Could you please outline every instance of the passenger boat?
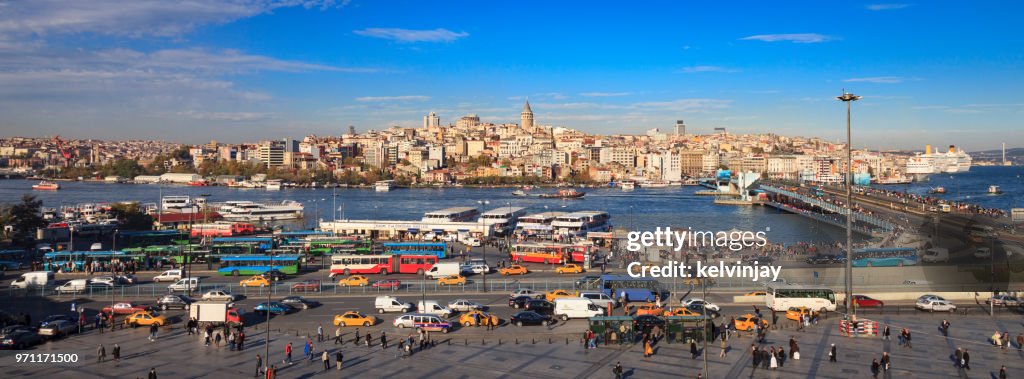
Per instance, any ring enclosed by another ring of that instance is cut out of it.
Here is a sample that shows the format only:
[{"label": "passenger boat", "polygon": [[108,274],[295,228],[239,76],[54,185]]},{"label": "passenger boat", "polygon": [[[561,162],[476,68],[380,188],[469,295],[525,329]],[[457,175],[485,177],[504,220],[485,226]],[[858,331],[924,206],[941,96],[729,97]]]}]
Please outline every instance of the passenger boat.
[{"label": "passenger boat", "polygon": [[191,181],[186,184],[189,186],[208,186],[209,184],[207,181],[203,180],[199,180],[195,181]]},{"label": "passenger boat", "polygon": [[634,190],[636,186],[636,182],[627,180],[628,181],[622,181],[620,184],[622,190],[627,191]]},{"label": "passenger boat", "polygon": [[228,220],[237,221],[289,220],[302,218],[304,207],[301,203],[290,200],[286,200],[278,204],[264,204],[247,201],[232,201],[221,207],[221,213],[224,218]]},{"label": "passenger boat", "polygon": [[566,213],[555,218],[551,225],[555,234],[561,235],[584,236],[590,232],[606,232],[610,230],[610,226],[609,221],[610,217],[607,212],[593,211],[581,211],[579,212]]},{"label": "passenger boat", "polygon": [[387,192],[391,190],[396,186],[394,180],[383,180],[375,182],[375,192]]},{"label": "passenger boat", "polygon": [[59,190],[60,188],[59,184],[52,182],[46,181],[44,180],[32,186],[32,190],[41,190],[52,191]]},{"label": "passenger boat", "polygon": [[265,189],[269,191],[276,191],[281,190],[282,184],[283,183],[279,180],[270,180],[266,181]]},{"label": "passenger boat", "polygon": [[528,195],[525,191],[521,190],[516,190],[512,192],[513,197],[514,196],[528,196]]},{"label": "passenger boat", "polygon": [[944,187],[940,186],[939,187],[935,187],[929,190],[928,193],[933,194],[942,194],[946,193],[946,189]]},{"label": "passenger boat", "polygon": [[568,199],[577,198],[581,198],[586,194],[583,192],[579,192],[573,189],[563,189],[555,193],[549,194],[542,194],[537,197],[544,198]]},{"label": "passenger boat", "polygon": [[991,194],[997,195],[1003,193],[998,185],[990,185],[988,188],[988,193]]},{"label": "passenger boat", "polygon": [[908,184],[912,182],[913,178],[904,176],[897,177],[883,177],[875,179],[875,184],[884,185],[889,185]]}]

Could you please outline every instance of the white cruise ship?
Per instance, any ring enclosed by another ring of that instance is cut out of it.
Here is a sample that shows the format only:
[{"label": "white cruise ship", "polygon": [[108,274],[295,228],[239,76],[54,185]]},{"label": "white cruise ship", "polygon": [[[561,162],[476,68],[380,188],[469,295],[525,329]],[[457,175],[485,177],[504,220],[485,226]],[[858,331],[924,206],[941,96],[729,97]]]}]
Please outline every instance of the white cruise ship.
[{"label": "white cruise ship", "polygon": [[221,208],[222,216],[226,219],[236,221],[261,221],[284,220],[297,219],[303,217],[304,206],[300,203],[290,200],[286,200],[278,204],[264,204],[246,201],[236,201],[230,202]]},{"label": "white cruise ship", "polygon": [[932,174],[965,172],[969,171],[972,162],[972,158],[962,150],[950,144],[948,152],[943,153],[937,152],[933,152],[931,145],[926,145],[925,153],[917,155],[908,159],[906,166],[906,173],[913,176],[917,180],[921,180],[925,177]]}]

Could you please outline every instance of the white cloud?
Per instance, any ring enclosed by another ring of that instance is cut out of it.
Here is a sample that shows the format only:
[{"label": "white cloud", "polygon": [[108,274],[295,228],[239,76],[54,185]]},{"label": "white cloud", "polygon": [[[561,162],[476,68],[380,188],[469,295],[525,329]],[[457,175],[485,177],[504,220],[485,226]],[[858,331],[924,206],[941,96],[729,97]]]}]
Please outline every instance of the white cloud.
[{"label": "white cloud", "polygon": [[698,98],[694,99],[680,99],[668,101],[642,102],[633,105],[644,108],[658,108],[676,111],[695,112],[701,112],[728,108],[732,102],[731,100],[717,99],[707,99]]},{"label": "white cloud", "polygon": [[741,38],[739,40],[753,40],[767,42],[782,42],[805,43],[817,43],[829,41],[834,39],[834,37],[815,33],[799,33],[795,34],[771,34],[753,35]]},{"label": "white cloud", "polygon": [[694,66],[684,67],[678,70],[679,72],[686,73],[696,73],[715,72],[728,73],[739,72],[739,69],[733,69],[720,66],[704,65]]},{"label": "white cloud", "polygon": [[580,96],[589,97],[614,97],[627,96],[632,94],[629,92],[585,92],[580,94]]},{"label": "white cloud", "polygon": [[905,79],[901,77],[893,76],[880,76],[876,77],[865,77],[844,79],[843,82],[860,82],[882,84],[889,84],[900,83],[904,81]]},{"label": "white cloud", "polygon": [[373,96],[359,97],[354,100],[362,102],[379,102],[402,101],[425,101],[430,99],[430,96],[414,95],[404,95],[400,96]]},{"label": "white cloud", "polygon": [[469,34],[465,32],[455,32],[441,28],[430,30],[420,30],[396,28],[366,28],[368,29],[355,30],[354,33],[358,35],[369,37],[386,39],[409,43],[414,42],[452,42],[461,38],[467,37]]},{"label": "white cloud", "polygon": [[865,6],[866,9],[873,11],[893,10],[906,8],[910,6],[910,4],[896,3],[889,3],[885,4],[870,4]]},{"label": "white cloud", "polygon": [[178,112],[178,115],[188,117],[196,120],[219,121],[231,121],[235,122],[244,121],[253,121],[267,119],[272,115],[270,113],[252,112],[216,112],[194,111],[189,111]]}]

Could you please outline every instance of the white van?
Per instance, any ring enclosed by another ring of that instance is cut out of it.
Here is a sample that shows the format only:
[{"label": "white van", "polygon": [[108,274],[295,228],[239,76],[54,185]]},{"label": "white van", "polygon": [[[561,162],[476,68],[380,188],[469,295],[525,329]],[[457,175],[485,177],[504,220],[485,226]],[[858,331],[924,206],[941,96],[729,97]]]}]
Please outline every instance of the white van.
[{"label": "white van", "polygon": [[435,264],[428,270],[424,274],[431,279],[435,279],[452,275],[456,275],[460,274],[460,268],[458,262],[440,262]]},{"label": "white van", "polygon": [[56,292],[60,294],[77,293],[86,291],[88,284],[88,279],[75,279],[67,282],[60,286],[56,288]]},{"label": "white van", "polygon": [[431,314],[438,315],[444,318],[450,317],[452,313],[452,310],[440,304],[434,300],[428,300],[424,301],[419,301],[417,304],[417,313]]},{"label": "white van", "polygon": [[555,300],[555,305],[553,313],[554,317],[559,318],[564,321],[573,318],[588,318],[603,315],[604,311],[588,299],[584,298],[559,298]]},{"label": "white van", "polygon": [[614,308],[617,306],[617,302],[605,293],[599,292],[581,292],[578,297],[588,299],[593,303],[598,306],[606,309],[610,308]]},{"label": "white van", "polygon": [[375,297],[375,307],[379,313],[392,312],[409,312],[413,306],[412,304],[403,302],[395,297],[384,295]]},{"label": "white van", "polygon": [[30,272],[24,273],[18,278],[11,283],[11,287],[24,289],[34,287],[41,287],[46,285],[49,283],[54,281],[54,273],[51,271],[38,271],[34,272]]},{"label": "white van", "polygon": [[168,286],[169,292],[183,291],[194,290],[198,288],[199,284],[199,279],[194,277],[190,278],[181,279],[174,283]]},{"label": "white van", "polygon": [[943,262],[949,262],[949,250],[946,248],[930,248],[925,251],[921,258],[922,262],[928,263]]},{"label": "white van", "polygon": [[90,247],[90,251],[102,251],[102,243],[96,242],[97,243],[92,243]]},{"label": "white van", "polygon": [[162,281],[174,282],[178,281],[182,279],[184,275],[180,269],[173,270],[168,270],[154,277],[153,280],[155,282],[164,282]]}]

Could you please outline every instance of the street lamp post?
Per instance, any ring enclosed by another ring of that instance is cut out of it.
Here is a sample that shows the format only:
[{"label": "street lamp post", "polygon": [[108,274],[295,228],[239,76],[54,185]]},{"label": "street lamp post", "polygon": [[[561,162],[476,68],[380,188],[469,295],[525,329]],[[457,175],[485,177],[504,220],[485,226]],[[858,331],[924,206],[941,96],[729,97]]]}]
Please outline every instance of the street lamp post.
[{"label": "street lamp post", "polygon": [[[265,353],[265,364],[264,371],[266,371],[269,367],[270,356],[269,352],[270,348],[270,326],[271,318],[269,310],[266,313],[266,322]],[[268,286],[267,291],[267,301],[268,307],[271,300],[271,296],[272,290],[271,286]],[[274,253],[270,251],[269,255],[270,261],[270,270],[273,271],[273,263]]]},{"label": "street lamp post", "polygon": [[852,262],[853,258],[852,241],[852,223],[853,219],[852,198],[852,149],[851,126],[851,103],[860,99],[861,97],[844,91],[843,95],[837,97],[837,99],[846,103],[847,107],[847,115],[846,132],[847,136],[846,151],[846,162],[847,166],[846,175],[846,246],[845,279],[845,297],[844,302],[848,313],[855,314],[856,309],[852,305],[853,294],[852,277]]},{"label": "street lamp post", "polygon": [[[485,267],[487,267],[487,270],[484,270],[482,274],[483,292],[488,292],[487,285],[486,277],[490,267],[487,262],[486,252],[487,250],[486,239],[481,239],[482,251],[482,255],[484,262]],[[485,206],[490,204],[490,201],[486,200],[479,200],[478,202],[481,206],[481,211]],[[478,221],[480,224],[484,224],[482,216]],[[487,234],[485,229],[482,237],[487,237],[486,234]]]}]

